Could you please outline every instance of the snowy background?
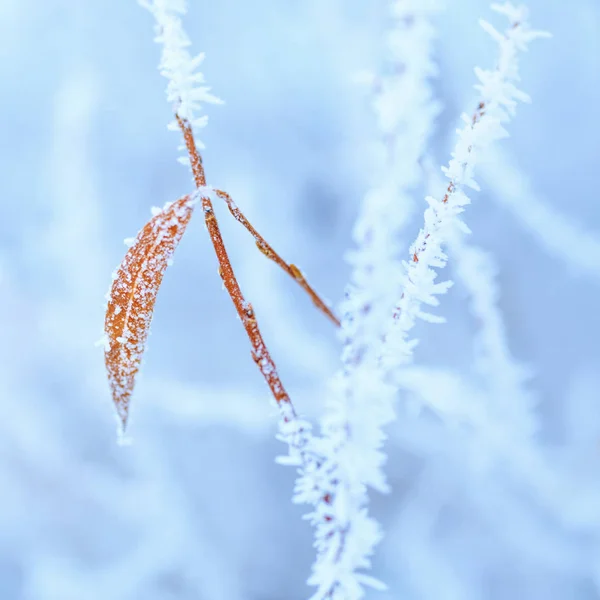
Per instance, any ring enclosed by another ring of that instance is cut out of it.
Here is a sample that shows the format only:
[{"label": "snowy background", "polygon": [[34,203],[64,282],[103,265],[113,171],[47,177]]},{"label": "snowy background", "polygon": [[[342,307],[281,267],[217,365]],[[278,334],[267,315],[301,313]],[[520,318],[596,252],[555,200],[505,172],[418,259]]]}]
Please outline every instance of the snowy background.
[{"label": "snowy background", "polygon": [[[290,501],[295,473],[273,462],[284,449],[274,438],[276,418],[268,393],[250,357],[248,343],[218,276],[216,261],[199,214],[192,221],[159,294],[149,349],[132,405],[132,447],[116,447],[114,416],[100,349],[93,345],[102,335],[104,298],[112,271],[126,252],[122,240],[135,234],[151,214],[149,210],[192,189],[188,172],[175,161],[179,137],[165,129],[170,118],[150,16],[132,0],[4,0],[0,1],[0,72],[5,90],[0,113],[3,217],[0,221],[0,596],[1,600],[294,600],[309,597],[305,582],[313,557],[311,530]],[[600,156],[600,3],[596,0],[530,0],[533,26],[553,32],[553,40],[536,42],[522,61],[522,86],[533,98],[510,126],[512,138],[500,144],[479,177],[482,188],[466,215],[473,241],[496,256],[500,304],[513,357],[531,374],[522,405],[505,413],[507,431],[533,420],[538,431],[528,447],[491,443],[462,424],[416,411],[418,393],[456,403],[503,406],[473,374],[473,342],[478,323],[469,312],[467,291],[458,283],[442,301],[443,326],[419,325],[420,346],[390,434],[388,474],[393,494],[373,496],[372,510],[387,532],[374,560],[374,571],[391,589],[372,598],[447,599],[600,599],[600,366],[598,299],[600,288],[600,219],[596,179]],[[359,69],[379,69],[386,4],[383,0],[289,0],[283,3],[191,0],[186,25],[196,49],[207,51],[203,72],[225,106],[208,108],[211,120],[203,136],[208,182],[229,191],[249,218],[283,256],[301,266],[317,289],[337,304],[350,272],[344,260],[360,201],[372,180],[364,149],[377,134],[366,92],[352,80]],[[339,346],[331,326],[288,278],[256,251],[251,238],[222,210],[217,209],[234,266],[297,408],[311,418],[320,414],[326,382],[338,365]],[[476,23],[479,17],[495,20],[483,0],[462,0],[440,15],[436,91],[444,106],[433,147],[436,164],[446,164],[460,112],[473,108],[473,66],[493,67],[496,48]],[[406,240],[418,233],[417,219]]]}]

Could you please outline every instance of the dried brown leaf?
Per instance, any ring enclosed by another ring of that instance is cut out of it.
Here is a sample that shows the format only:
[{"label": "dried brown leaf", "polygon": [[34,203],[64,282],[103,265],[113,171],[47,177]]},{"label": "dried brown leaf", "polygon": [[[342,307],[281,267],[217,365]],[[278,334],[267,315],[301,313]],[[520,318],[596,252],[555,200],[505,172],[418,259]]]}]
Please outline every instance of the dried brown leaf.
[{"label": "dried brown leaf", "polygon": [[148,335],[157,294],[165,271],[175,250],[185,231],[197,200],[194,196],[187,196],[168,204],[143,227],[118,268],[109,294],[105,323],[105,362],[114,403],[124,432],[128,420],[130,400]]}]

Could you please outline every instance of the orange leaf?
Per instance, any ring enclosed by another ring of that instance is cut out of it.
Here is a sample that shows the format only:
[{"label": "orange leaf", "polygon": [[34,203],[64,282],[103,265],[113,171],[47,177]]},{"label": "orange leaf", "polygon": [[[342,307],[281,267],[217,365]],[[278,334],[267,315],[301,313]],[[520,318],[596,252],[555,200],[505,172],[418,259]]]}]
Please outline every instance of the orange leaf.
[{"label": "orange leaf", "polygon": [[114,403],[124,431],[127,423],[130,399],[148,335],[156,298],[165,270],[174,251],[183,235],[197,201],[196,196],[186,196],[173,203],[169,203],[144,226],[137,236],[118,269],[109,294],[105,323],[105,362]]}]

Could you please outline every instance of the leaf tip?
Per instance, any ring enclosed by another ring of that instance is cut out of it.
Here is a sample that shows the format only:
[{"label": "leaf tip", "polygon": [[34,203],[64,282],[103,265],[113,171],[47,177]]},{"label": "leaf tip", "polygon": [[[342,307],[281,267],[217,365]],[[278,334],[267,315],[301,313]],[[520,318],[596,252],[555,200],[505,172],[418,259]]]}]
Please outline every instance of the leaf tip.
[{"label": "leaf tip", "polygon": [[132,437],[126,434],[127,420],[128,417],[127,412],[122,412],[118,406],[117,408],[117,445],[120,447],[131,446],[133,442]]}]

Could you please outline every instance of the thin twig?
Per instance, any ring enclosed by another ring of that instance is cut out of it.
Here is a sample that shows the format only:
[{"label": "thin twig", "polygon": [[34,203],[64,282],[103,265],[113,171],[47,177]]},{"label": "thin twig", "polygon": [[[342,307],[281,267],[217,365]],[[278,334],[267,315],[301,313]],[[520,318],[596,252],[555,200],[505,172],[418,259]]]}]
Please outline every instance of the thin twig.
[{"label": "thin twig", "polygon": [[216,194],[225,201],[232,216],[247,229],[254,238],[257,248],[268,258],[274,262],[282,269],[304,289],[310,297],[316,307],[320,310],[338,327],[340,326],[340,321],[326,304],[309,284],[303,274],[297,266],[293,264],[289,264],[283,259],[280,256],[256,230],[244,215],[229,195],[225,192],[221,190],[215,190]]},{"label": "thin twig", "polygon": [[[257,248],[268,258],[273,261],[279,266],[307,292],[315,306],[321,310],[336,326],[340,327],[340,321],[310,285],[298,267],[283,260],[280,256],[257,231],[242,213],[229,194],[221,190],[215,190],[216,195],[225,201],[231,214],[240,223],[248,230],[255,240]],[[182,130],[190,158],[191,166],[197,187],[202,187],[206,185],[206,179],[202,159],[196,148],[192,129],[189,124],[176,115],[177,122]],[[193,155],[190,147],[195,151]]]},{"label": "thin twig", "polygon": [[[206,225],[219,263],[219,271],[225,287],[233,303],[251,343],[253,358],[271,391],[278,405],[284,404],[288,406],[290,417],[295,417],[292,403],[280,379],[274,362],[270,355],[258,326],[252,306],[244,298],[226,250],[211,200],[207,195],[202,195],[201,200]],[[197,149],[192,129],[189,123],[177,115],[176,119],[182,131],[189,156],[194,179],[198,189],[206,186],[206,178],[201,156]]]}]

